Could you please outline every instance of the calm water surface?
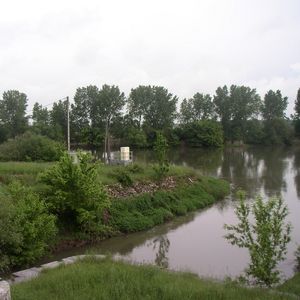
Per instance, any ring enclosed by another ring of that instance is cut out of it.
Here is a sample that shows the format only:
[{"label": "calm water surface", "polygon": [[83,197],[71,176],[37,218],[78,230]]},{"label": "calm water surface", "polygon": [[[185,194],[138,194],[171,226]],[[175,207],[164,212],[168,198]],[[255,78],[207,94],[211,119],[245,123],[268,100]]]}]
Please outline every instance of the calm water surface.
[{"label": "calm water surface", "polygon": [[[88,250],[99,253],[110,253],[122,256],[138,263],[151,263],[177,270],[188,270],[205,277],[223,278],[227,276],[234,277],[240,275],[247,265],[249,257],[246,250],[232,246],[223,237],[225,233],[223,227],[225,223],[230,224],[237,221],[234,212],[236,203],[234,197],[230,197],[204,210],[193,213],[147,231],[110,239],[90,248],[82,248],[58,254],[61,258],[71,254],[84,253]],[[217,150],[189,149],[175,149],[170,151],[170,161],[175,164],[189,166],[199,170],[206,175],[210,175],[226,179],[231,183],[233,191],[239,188],[246,190],[249,196],[249,202],[257,193],[266,196],[281,195],[290,209],[289,220],[293,226],[292,235],[287,258],[280,266],[284,278],[294,275],[295,259],[294,253],[300,241],[300,220],[299,216],[300,208],[300,148],[283,148],[274,146],[269,148],[257,147],[242,149],[236,148]],[[135,152],[135,159],[139,161],[152,161],[153,157],[150,151]]]}]

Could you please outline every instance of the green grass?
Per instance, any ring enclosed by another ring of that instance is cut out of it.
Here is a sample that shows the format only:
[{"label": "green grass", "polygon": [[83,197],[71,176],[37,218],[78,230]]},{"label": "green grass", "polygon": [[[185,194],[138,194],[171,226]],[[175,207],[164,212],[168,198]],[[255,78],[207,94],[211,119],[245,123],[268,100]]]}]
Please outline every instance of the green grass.
[{"label": "green grass", "polygon": [[37,175],[52,165],[54,163],[36,162],[0,162],[0,183],[7,184],[14,180],[18,180],[25,184],[32,185],[36,184]]},{"label": "green grass", "polygon": [[[35,162],[0,162],[0,180],[3,184],[7,184],[16,179],[27,185],[35,185],[37,182],[37,177],[39,173],[45,170],[55,163]],[[153,180],[155,176],[152,165],[139,164],[140,168],[136,171],[131,171],[130,166],[126,167],[122,166],[114,166],[99,164],[97,168],[98,171],[99,181],[106,185],[114,184],[118,182],[115,175],[121,171],[128,170],[133,181],[146,181]],[[169,176],[193,176],[197,174],[197,172],[190,168],[172,165],[170,168]]]},{"label": "green grass", "polygon": [[196,275],[185,273],[178,273],[162,270],[152,266],[137,266],[131,265],[121,262],[113,262],[107,259],[103,260],[86,259],[72,265],[64,266],[43,272],[39,277],[28,282],[17,284],[12,286],[12,300],[41,300],[60,300],[107,299],[114,300],[130,299],[157,300],[208,299],[237,300],[241,299],[246,300],[254,300],[263,299],[265,300],[294,299],[293,297],[271,293],[265,289],[252,288],[250,289],[240,287],[233,283],[220,283],[210,280],[199,279]]},{"label": "green grass", "polygon": [[115,199],[113,201],[110,210],[111,224],[114,230],[120,231],[126,233],[139,231],[151,228],[156,225],[161,224],[171,219],[176,216],[185,215],[187,212],[192,211],[206,207],[211,204],[229,194],[229,185],[226,181],[209,177],[200,177],[196,182],[190,185],[182,185],[177,187],[173,190],[166,191],[160,190],[152,194],[147,193],[121,200]]},{"label": "green grass", "polygon": [[285,282],[277,288],[278,290],[282,292],[295,294],[299,296],[300,298],[300,273],[296,273],[295,276]]},{"label": "green grass", "polygon": [[[153,167],[153,165],[149,164],[144,164],[138,163],[140,164],[135,164],[127,166],[121,166],[99,165],[98,169],[98,173],[99,179],[103,184],[108,185],[118,183],[117,179],[115,175],[124,171],[128,172],[132,178],[134,182],[138,181],[143,182],[155,179],[155,173]],[[170,165],[170,170],[167,176],[174,176],[178,177],[185,176],[195,176],[199,173],[195,170],[191,168],[180,166]],[[134,166],[139,166],[135,171]]]}]

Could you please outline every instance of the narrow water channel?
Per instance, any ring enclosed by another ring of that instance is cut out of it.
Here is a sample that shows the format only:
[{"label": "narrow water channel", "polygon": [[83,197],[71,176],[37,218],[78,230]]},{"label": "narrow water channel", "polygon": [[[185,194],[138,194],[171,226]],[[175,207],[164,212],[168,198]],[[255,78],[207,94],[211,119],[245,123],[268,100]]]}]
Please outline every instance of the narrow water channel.
[{"label": "narrow water channel", "polygon": [[[138,263],[150,263],[177,270],[185,270],[193,272],[205,277],[212,277],[222,279],[228,276],[234,277],[240,275],[248,263],[247,250],[237,248],[229,244],[223,237],[225,233],[222,225],[236,222],[234,211],[236,203],[232,195],[226,199],[204,210],[193,213],[147,231],[114,238],[102,242],[95,246],[80,248],[71,251],[59,253],[54,259],[76,254],[83,254],[89,251],[96,253],[111,253],[115,255],[120,255]],[[279,265],[285,279],[293,275],[295,266],[295,258],[294,253],[300,242],[300,148],[296,147],[291,148],[277,147],[251,147],[246,149],[234,148],[228,148],[216,150],[190,149],[175,149],[170,151],[170,161],[175,164],[184,165],[200,170],[203,174],[215,176],[228,180],[232,185],[233,191],[240,187],[249,194],[249,202],[257,194],[267,197],[277,195],[281,195],[288,206],[290,213],[288,218],[293,227],[292,234],[292,240],[289,245],[287,259]],[[148,162],[154,159],[150,151],[135,152],[135,160]]]}]

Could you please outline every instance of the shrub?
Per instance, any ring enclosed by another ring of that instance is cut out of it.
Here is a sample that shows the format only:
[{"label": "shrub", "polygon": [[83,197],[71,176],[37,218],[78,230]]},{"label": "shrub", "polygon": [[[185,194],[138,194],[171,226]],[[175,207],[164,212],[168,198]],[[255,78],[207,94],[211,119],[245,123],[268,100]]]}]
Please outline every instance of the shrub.
[{"label": "shrub", "polygon": [[144,168],[140,165],[136,163],[132,163],[134,164],[130,164],[126,166],[126,170],[127,170],[131,173],[135,174],[138,173],[142,173],[144,172]]},{"label": "shrub", "polygon": [[[225,225],[225,228],[230,232],[224,237],[232,244],[242,248],[247,248],[249,252],[250,258],[249,266],[246,271],[246,279],[254,279],[257,284],[269,286],[279,282],[279,272],[276,268],[278,263],[283,260],[287,250],[287,244],[290,240],[291,224],[285,224],[285,220],[288,214],[288,211],[281,198],[271,198],[264,203],[261,197],[257,197],[251,209],[249,205],[245,201],[245,194],[239,191],[239,205],[235,211],[239,221],[238,225]],[[254,223],[250,223],[250,212],[252,211],[254,218]]]},{"label": "shrub", "polygon": [[107,229],[104,223],[104,214],[110,203],[107,195],[97,177],[96,165],[90,162],[89,156],[84,154],[79,154],[79,164],[73,163],[72,159],[66,152],[57,164],[43,173],[39,180],[47,186],[44,192],[45,200],[48,205],[50,210],[57,216],[64,227],[69,226],[73,226],[78,230],[85,232],[91,238],[103,233]]},{"label": "shrub", "polygon": [[126,142],[131,146],[135,148],[143,148],[147,147],[147,139],[146,134],[142,130],[132,127],[128,129],[127,137],[126,138]]},{"label": "shrub", "polygon": [[275,120],[265,121],[264,126],[264,143],[267,144],[284,144],[289,145],[292,143],[292,139],[294,135],[293,128],[290,123],[286,120],[282,119],[273,119]]},{"label": "shrub", "polygon": [[117,170],[114,174],[115,177],[122,186],[127,187],[132,186],[133,184],[133,180],[131,176],[127,170]]},{"label": "shrub", "polygon": [[260,120],[252,119],[254,120],[248,120],[245,125],[245,133],[244,131],[245,142],[248,144],[263,144],[265,139],[264,135],[264,131],[263,122]]},{"label": "shrub", "polygon": [[62,145],[44,136],[34,134],[30,132],[27,132],[22,135],[18,136],[13,139],[11,139],[4,143],[0,145],[0,160],[3,161],[57,161],[63,152],[63,148]]},{"label": "shrub", "polygon": [[166,154],[168,147],[167,141],[166,139],[161,132],[157,132],[156,139],[154,145],[154,150],[157,163],[158,164],[154,166],[154,169],[157,179],[160,180],[166,176],[169,171],[169,164],[167,158],[167,152]]},{"label": "shrub", "polygon": [[19,266],[31,263],[45,254],[49,246],[56,236],[57,231],[55,223],[55,217],[47,212],[45,203],[39,199],[38,195],[33,192],[30,188],[22,186],[19,182],[13,182],[0,197],[0,271],[4,271],[7,267]]},{"label": "shrub", "polygon": [[181,138],[189,145],[195,147],[221,147],[223,144],[223,131],[221,126],[218,122],[211,120],[204,120],[191,123],[184,126],[181,132]]}]

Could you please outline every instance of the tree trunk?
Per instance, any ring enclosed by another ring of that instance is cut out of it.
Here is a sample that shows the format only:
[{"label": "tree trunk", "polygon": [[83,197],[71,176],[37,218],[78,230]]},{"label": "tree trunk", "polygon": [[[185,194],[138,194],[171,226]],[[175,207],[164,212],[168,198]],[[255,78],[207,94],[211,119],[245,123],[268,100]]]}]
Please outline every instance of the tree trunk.
[{"label": "tree trunk", "polygon": [[106,122],[105,131],[104,146],[104,162],[107,163],[108,156],[107,153],[107,140],[108,126],[108,122]]},{"label": "tree trunk", "polygon": [[110,141],[110,134],[108,129],[107,138],[107,146],[108,158],[108,162],[110,165],[111,160],[111,156]]}]

